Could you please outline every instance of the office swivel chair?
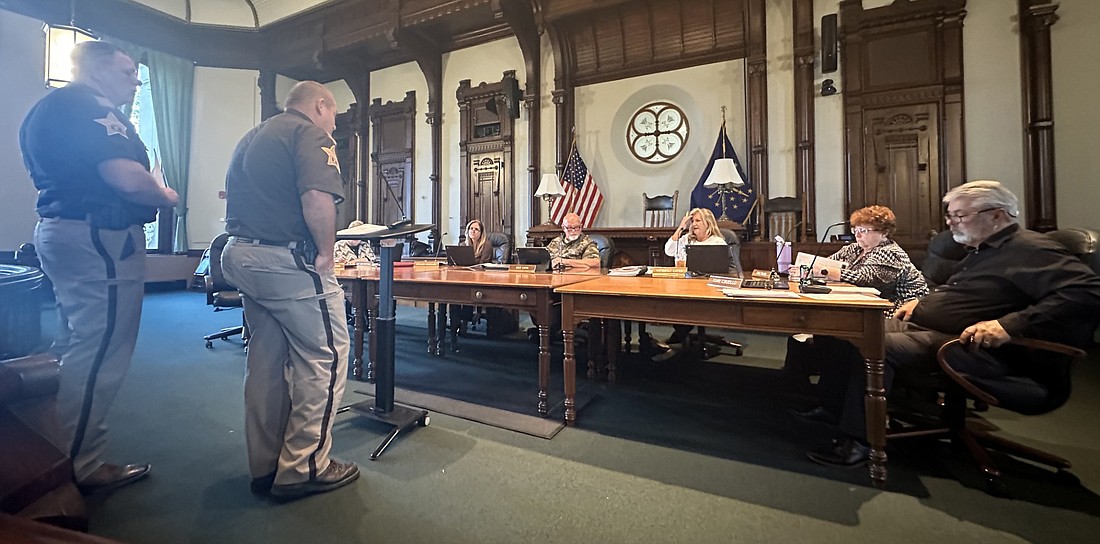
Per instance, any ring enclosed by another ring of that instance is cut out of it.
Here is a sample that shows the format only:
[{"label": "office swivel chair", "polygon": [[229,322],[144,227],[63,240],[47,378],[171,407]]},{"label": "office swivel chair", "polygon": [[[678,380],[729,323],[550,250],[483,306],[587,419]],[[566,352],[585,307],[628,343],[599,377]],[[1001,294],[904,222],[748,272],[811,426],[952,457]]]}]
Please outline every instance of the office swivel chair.
[{"label": "office swivel chair", "polygon": [[[695,352],[705,360],[719,354],[722,348],[733,348],[735,357],[743,355],[743,345],[730,341],[721,336],[707,334],[704,326],[698,326],[697,333],[688,335],[688,341],[684,344],[685,351],[690,353]],[[729,248],[730,260],[730,269],[740,274],[742,270],[740,259],[740,240],[736,233],[729,229],[721,228],[721,233]]]},{"label": "office swivel chair", "polygon": [[[1058,343],[1026,338],[1015,338],[1006,345],[1017,351],[1017,356],[1035,364],[1021,365],[1022,373],[992,378],[972,376],[958,370],[956,362],[967,346],[962,345],[957,338],[944,343],[936,353],[940,373],[932,377],[936,389],[943,391],[942,411],[937,418],[911,413],[894,413],[893,431],[887,436],[892,439],[919,437],[948,438],[964,447],[979,466],[989,492],[996,495],[1005,494],[1000,471],[990,456],[987,448],[1052,467],[1060,472],[1072,466],[1068,460],[990,433],[990,424],[972,416],[967,401],[972,401],[975,406],[995,406],[1026,416],[1046,414],[1062,406],[1068,399],[1072,388],[1071,369],[1073,361],[1087,355],[1081,349]],[[1063,229],[1046,233],[1095,271],[1100,271],[1100,234],[1084,229]],[[946,241],[951,237],[940,233],[930,244],[928,253],[949,262],[958,252]],[[947,279],[935,275],[954,268],[949,264],[926,260],[921,270],[940,284]],[[1095,330],[1098,317],[1086,316],[1090,330]]]},{"label": "office swivel chair", "polygon": [[[215,312],[236,308],[243,308],[242,298],[238,290],[226,281],[223,275],[221,263],[221,256],[229,237],[228,233],[222,233],[214,238],[209,249],[209,267],[205,278],[205,288],[207,295],[207,304],[213,306]],[[249,337],[247,323],[242,314],[242,325],[223,329],[221,331],[204,336],[207,348],[212,349],[214,339],[228,340],[229,337],[240,334],[246,347]]]}]

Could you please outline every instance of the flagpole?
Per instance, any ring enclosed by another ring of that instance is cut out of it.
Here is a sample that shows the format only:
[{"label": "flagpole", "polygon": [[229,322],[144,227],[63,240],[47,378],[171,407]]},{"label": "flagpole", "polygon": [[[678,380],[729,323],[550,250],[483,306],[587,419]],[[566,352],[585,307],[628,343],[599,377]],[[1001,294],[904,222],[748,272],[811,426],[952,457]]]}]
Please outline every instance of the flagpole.
[{"label": "flagpole", "polygon": [[[569,165],[571,164],[574,154],[576,146],[576,129],[574,124],[571,130],[572,141],[569,150],[567,161],[563,169],[563,174],[569,171]],[[575,205],[577,196],[577,192],[575,190],[570,192],[570,198],[566,213],[576,213]]]}]

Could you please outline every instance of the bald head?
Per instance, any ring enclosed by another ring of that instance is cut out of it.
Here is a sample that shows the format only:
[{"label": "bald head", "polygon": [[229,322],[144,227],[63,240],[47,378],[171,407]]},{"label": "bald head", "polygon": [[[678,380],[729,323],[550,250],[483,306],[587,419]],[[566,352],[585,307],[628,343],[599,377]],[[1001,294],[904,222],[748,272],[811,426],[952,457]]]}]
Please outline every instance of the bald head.
[{"label": "bald head", "polygon": [[322,85],[314,81],[302,81],[293,86],[287,96],[285,108],[302,113],[331,136],[335,126],[336,107],[334,95]]}]

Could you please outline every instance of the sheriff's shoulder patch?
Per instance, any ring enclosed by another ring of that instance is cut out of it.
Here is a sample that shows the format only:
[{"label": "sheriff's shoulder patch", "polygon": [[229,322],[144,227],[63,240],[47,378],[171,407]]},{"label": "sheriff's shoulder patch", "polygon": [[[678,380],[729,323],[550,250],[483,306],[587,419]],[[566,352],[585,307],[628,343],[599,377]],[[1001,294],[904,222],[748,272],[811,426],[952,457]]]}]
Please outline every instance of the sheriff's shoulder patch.
[{"label": "sheriff's shoulder patch", "polygon": [[327,156],[327,165],[332,166],[336,168],[339,173],[340,169],[339,162],[336,152],[336,146],[335,142],[332,146],[326,147],[322,146],[321,148]]},{"label": "sheriff's shoulder patch", "polygon": [[120,135],[128,139],[127,133],[127,129],[124,123],[117,117],[113,111],[109,111],[103,118],[93,120],[105,127],[107,136]]}]

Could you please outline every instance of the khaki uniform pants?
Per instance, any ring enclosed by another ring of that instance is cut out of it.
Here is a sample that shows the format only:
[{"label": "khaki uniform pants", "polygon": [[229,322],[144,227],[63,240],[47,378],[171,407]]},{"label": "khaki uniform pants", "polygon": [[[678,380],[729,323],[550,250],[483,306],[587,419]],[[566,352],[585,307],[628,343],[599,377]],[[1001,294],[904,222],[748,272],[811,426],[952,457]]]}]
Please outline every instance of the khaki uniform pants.
[{"label": "khaki uniform pants", "polygon": [[288,248],[237,243],[231,238],[221,257],[225,278],[243,294],[245,316],[251,330],[244,387],[247,444],[250,472],[254,479],[275,473],[275,483],[280,485],[298,483],[314,478],[327,468],[332,444],[332,425],[345,388],[350,340],[344,316],[343,293],[333,273],[322,275]]},{"label": "khaki uniform pants", "polygon": [[53,283],[60,319],[60,331],[52,349],[62,358],[57,406],[59,434],[52,439],[73,460],[76,481],[84,480],[104,463],[100,458],[106,447],[106,415],[129,368],[137,337],[143,302],[145,267],[145,238],[141,225],[116,231],[92,227],[87,221],[52,218],[44,218],[36,226],[34,241],[44,271]]}]

